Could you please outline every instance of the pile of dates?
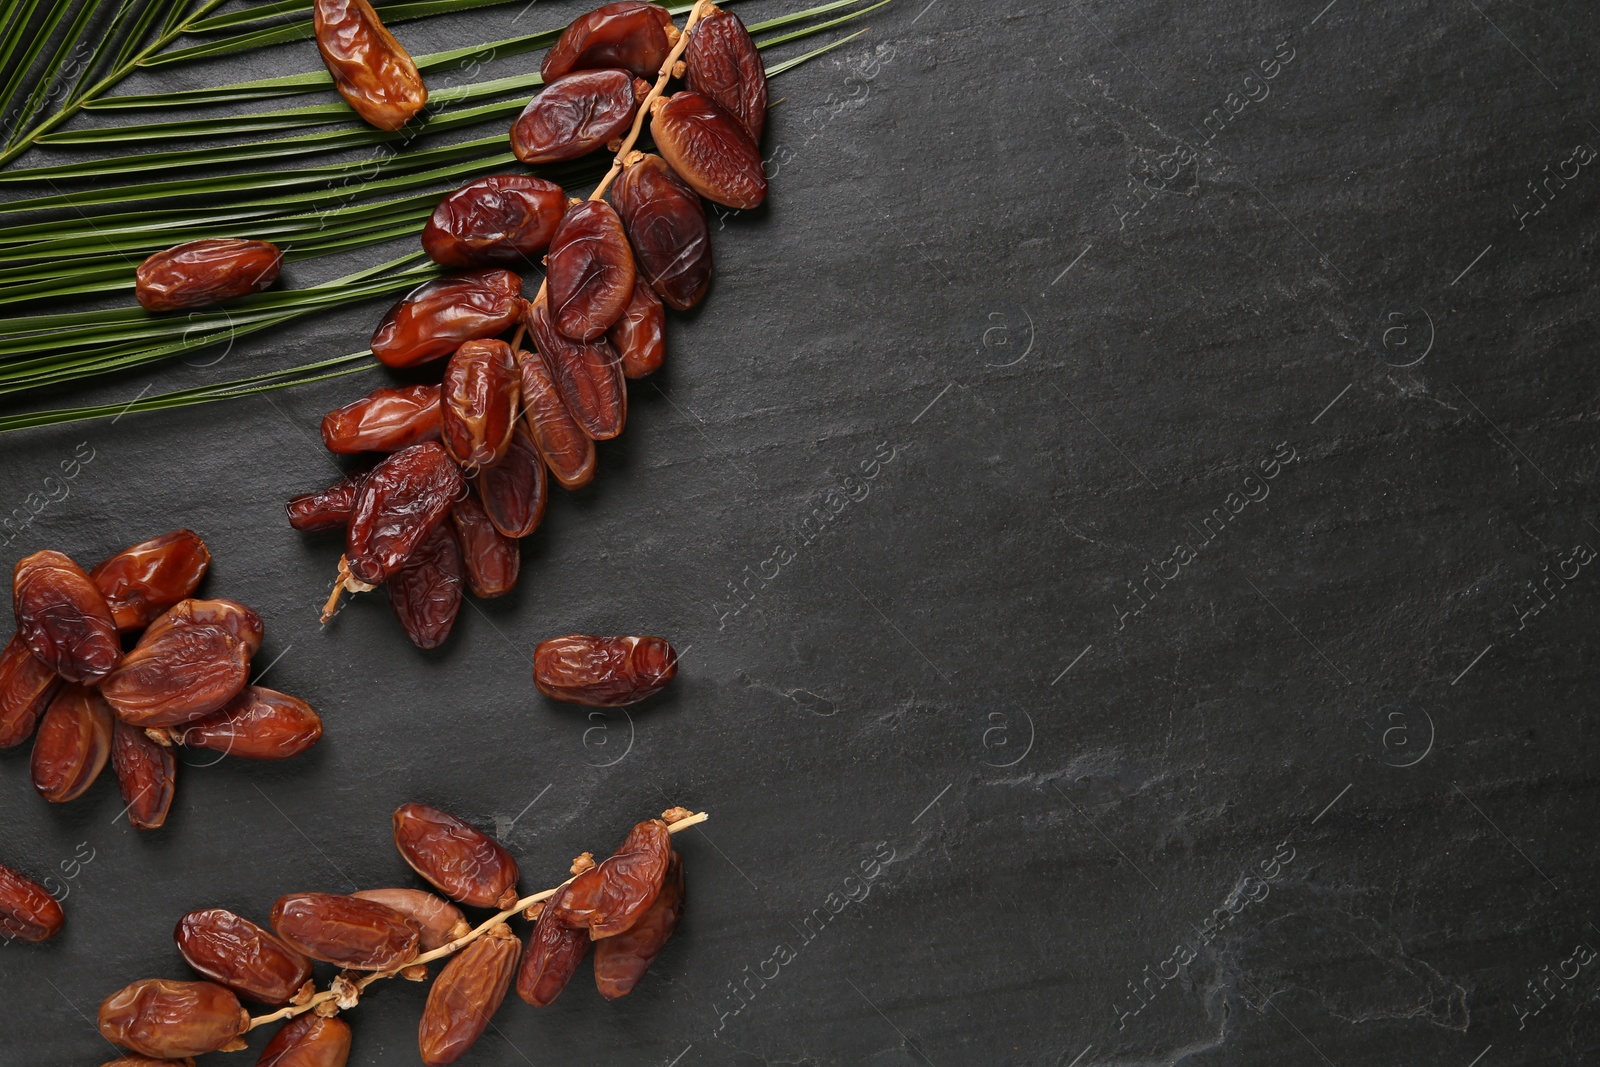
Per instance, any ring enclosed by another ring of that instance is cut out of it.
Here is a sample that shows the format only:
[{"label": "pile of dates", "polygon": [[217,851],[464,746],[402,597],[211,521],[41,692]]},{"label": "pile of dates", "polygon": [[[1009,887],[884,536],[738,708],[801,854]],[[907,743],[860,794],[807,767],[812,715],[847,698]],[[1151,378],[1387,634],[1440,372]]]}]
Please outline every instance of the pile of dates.
[{"label": "pile of dates", "polygon": [[[703,300],[712,279],[712,254],[703,198],[736,209],[756,208],[767,196],[759,143],[767,111],[767,80],[755,44],[737,16],[702,2],[686,39],[662,6],[631,0],[605,5],[571,23],[541,64],[545,85],[511,127],[516,157],[530,165],[568,161],[599,150],[620,151],[612,176],[590,200],[569,200],[559,185],[528,174],[480,178],[442,199],[421,236],[426,254],[453,273],[413,289],[387,312],[372,338],[371,351],[390,368],[442,367],[441,381],[380,389],[324,417],[324,445],[336,455],[385,454],[374,466],[288,502],[289,522],[299,531],[342,530],[346,540],[339,581],[324,618],[331,617],[340,593],[384,587],[402,627],[418,647],[435,648],[449,637],[465,588],[484,599],[508,594],[519,578],[520,544],[543,520],[550,480],[571,491],[591,482],[597,466],[596,444],[621,434],[627,414],[627,379],[647,376],[665,359],[665,307],[687,311]],[[647,120],[659,155],[620,150]],[[524,297],[521,271],[537,267],[541,256],[547,279],[532,299]],[[683,90],[662,96],[669,75],[683,79]]]},{"label": "pile of dates", "polygon": [[[692,818],[680,807],[634,826],[615,853],[597,864],[587,852],[573,862],[572,878],[534,904],[517,897],[518,863],[498,842],[453,816],[423,804],[407,803],[393,813],[394,840],[404,860],[442,896],[417,888],[370,889],[346,895],[304,891],[279,897],[269,912],[270,930],[221,907],[193,911],[181,917],[173,934],[179,954],[202,981],[145,978],[108,996],[99,1006],[98,1029],[109,1041],[159,1062],[244,1047],[241,1035],[259,1024],[290,1015],[261,1053],[260,1067],[291,1064],[343,1067],[349,1056],[353,1033],[337,1012],[354,1006],[370,982],[395,975],[427,981],[427,962],[449,956],[429,989],[418,1032],[419,1056],[428,1067],[454,1063],[482,1036],[511,987],[532,1006],[547,1006],[560,994],[594,945],[594,976],[599,992],[609,1000],[629,994],[677,928],[684,906],[683,864],[672,845],[670,824]],[[312,979],[315,960],[339,969],[327,990],[319,994]],[[523,909],[534,924],[524,945],[505,921]],[[496,910],[497,915],[474,929],[458,905]],[[281,1009],[255,1021],[241,999]],[[116,1064],[147,1062],[129,1057]]]},{"label": "pile of dates", "polygon": [[63,803],[81,796],[111,762],[133,827],[158,829],[166,818],[175,793],[175,744],[247,758],[280,759],[301,753],[321,737],[321,717],[301,699],[248,683],[251,659],[262,645],[263,621],[253,610],[231,599],[190,599],[210,564],[210,553],[198,534],[179,529],[127,548],[87,572],[64,553],[45,549],[16,563],[12,585],[17,630],[0,655],[0,747],[14,747],[34,737],[31,770],[34,787],[49,802]]}]

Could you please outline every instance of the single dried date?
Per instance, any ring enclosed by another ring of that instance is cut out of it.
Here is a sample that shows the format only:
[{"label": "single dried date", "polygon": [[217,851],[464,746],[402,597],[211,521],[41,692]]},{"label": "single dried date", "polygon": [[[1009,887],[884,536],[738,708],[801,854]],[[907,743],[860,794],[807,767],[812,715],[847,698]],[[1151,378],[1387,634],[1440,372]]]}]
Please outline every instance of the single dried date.
[{"label": "single dried date", "polygon": [[280,938],[293,948],[310,958],[357,970],[388,970],[404,965],[416,955],[420,934],[417,925],[400,912],[370,899],[323,893],[298,893],[279,898],[272,909],[270,923]]},{"label": "single dried date", "polygon": [[658,155],[648,154],[632,157],[610,191],[612,201],[624,224],[633,247],[638,271],[668,306],[685,311],[701,302],[709,287],[713,274],[712,247],[701,197]]},{"label": "single dried date", "polygon": [[174,930],[174,940],[185,961],[203,977],[229,988],[239,996],[270,1005],[286,1004],[312,975],[311,961],[256,924],[224,908],[194,910],[181,917]]},{"label": "single dried date", "polygon": [[400,570],[391,576],[385,586],[391,607],[403,628],[416,647],[426,649],[439,647],[448,638],[462,602],[464,570],[461,548],[451,523],[445,520],[430,530]]},{"label": "single dried date", "polygon": [[0,748],[12,748],[31,738],[39,718],[64,682],[59,676],[33,655],[21,635],[13,636],[0,653]]},{"label": "single dried date", "polygon": [[171,748],[152,741],[144,729],[118,720],[114,723],[112,739],[112,763],[130,824],[138,829],[157,829],[164,825],[175,795],[176,760]]},{"label": "single dried date", "polygon": [[425,106],[428,94],[418,70],[404,47],[392,36],[367,0],[315,0],[313,7],[313,29],[319,51],[339,93],[366,123],[385,131],[399,130]]},{"label": "single dried date", "polygon": [[63,803],[81,796],[100,774],[111,754],[113,719],[110,709],[97,691],[70,683],[58,693],[41,719],[31,758],[32,781],[37,792],[49,802]]},{"label": "single dried date", "polygon": [[259,651],[264,635],[264,623],[255,611],[242,603],[225,598],[199,599],[180,600],[150,624],[141,638],[141,642],[158,640],[167,630],[182,626],[214,626],[228,633],[244,644],[248,656],[253,656]]},{"label": "single dried date", "polygon": [[667,823],[660,819],[651,819],[636,824],[616,851],[605,860],[573,878],[557,909],[558,917],[567,925],[587,928],[592,939],[599,940],[617,935],[631,928],[652,905],[661,891],[671,853],[671,836]]},{"label": "single dried date", "polygon": [[513,326],[520,311],[521,278],[509,270],[476,270],[429,281],[414,289],[389,309],[373,336],[370,347],[377,358],[389,367],[407,367],[450,355],[464,341],[493,337]]},{"label": "single dried date", "polygon": [[47,549],[20,559],[14,567],[13,592],[18,634],[42,663],[67,681],[92,684],[106,677],[117,665],[122,655],[117,626],[106,599],[92,579],[65,554]]},{"label": "single dried date", "polygon": [[[491,525],[505,537],[515,539],[529,536],[539,527],[545,511],[547,498],[545,466],[524,425],[516,431],[505,457],[497,466],[479,472],[476,482],[479,500]],[[464,546],[466,535],[461,533]],[[523,376],[519,367],[519,380]]]},{"label": "single dried date", "polygon": [[655,79],[679,35],[669,12],[657,4],[627,0],[606,4],[574,20],[564,31],[540,65],[544,82],[550,83],[572,71],[605,68],[623,68],[642,78]]},{"label": "single dried date", "polygon": [[665,311],[662,301],[642,276],[636,282],[632,296],[622,315],[608,331],[607,337],[620,356],[624,377],[636,379],[646,377],[660,368],[665,359]]},{"label": "single dried date", "polygon": [[303,700],[274,690],[252,685],[246,687],[219,711],[183,727],[180,739],[185,746],[207,749],[242,758],[269,760],[288,758],[305,751],[321,738],[323,722],[316,711]]},{"label": "single dried date", "polygon": [[468,471],[497,465],[506,453],[515,427],[520,384],[512,350],[506,342],[494,339],[465,341],[448,360],[441,389],[442,442],[453,459]]},{"label": "single dried date", "polygon": [[326,1019],[311,1012],[295,1017],[279,1029],[263,1050],[256,1067],[346,1067],[352,1044],[352,1031],[348,1024],[336,1017]]},{"label": "single dried date", "polygon": [[458,1060],[482,1035],[500,1006],[517,971],[520,944],[508,926],[501,922],[450,959],[430,988],[419,1028],[418,1041],[420,1056],[426,1067],[443,1067]]},{"label": "single dried date", "polygon": [[516,539],[505,535],[496,528],[481,503],[476,498],[468,496],[454,505],[451,515],[461,550],[465,574],[470,589],[475,596],[486,599],[505,595],[514,589],[520,573],[520,548]]},{"label": "single dried date", "polygon": [[570,209],[556,231],[547,256],[548,307],[555,327],[574,341],[595,341],[622,315],[632,295],[637,272],[624,227],[614,209],[603,200],[584,200]]},{"label": "single dried date", "polygon": [[421,932],[419,947],[424,953],[439,948],[471,930],[463,913],[454,905],[431,893],[416,889],[396,888],[357,891],[354,896],[386,905],[405,915],[417,925]]},{"label": "single dried date", "polygon": [[552,324],[545,301],[541,299],[528,305],[525,321],[537,348],[550,370],[561,399],[575,422],[594,441],[613,439],[621,433],[626,423],[627,395],[618,354],[604,337],[588,342],[573,341]]},{"label": "single dried date", "polygon": [[665,944],[673,935],[681,919],[684,899],[684,879],[681,855],[673,850],[660,891],[655,900],[630,928],[620,934],[598,941],[595,946],[594,973],[598,990],[607,1000],[614,1000],[631,992]]},{"label": "single dried date", "polygon": [[682,91],[669,98],[658,98],[652,105],[651,130],[662,156],[685,181],[702,196],[732,209],[752,209],[763,204],[767,191],[767,179],[759,151],[740,122],[706,96],[690,91]]},{"label": "single dried date", "polygon": [[0,935],[9,939],[33,942],[41,942],[55,936],[63,925],[65,917],[62,907],[43,887],[5,866],[0,866]]},{"label": "single dried date", "polygon": [[354,454],[367,451],[393,452],[417,443],[438,439],[440,435],[440,386],[424,384],[397,388],[380,388],[360,399],[328,413],[322,420],[321,435],[326,448],[335,454]]},{"label": "single dried date", "polygon": [[106,559],[90,572],[90,578],[105,597],[117,627],[124,632],[145,627],[174,605],[189,596],[198,585],[209,567],[210,553],[201,538],[191,530],[179,529],[130,547]]},{"label": "single dried date", "polygon": [[592,481],[596,466],[596,452],[593,440],[577,423],[562,397],[549,363],[538,350],[518,353],[525,424],[529,437],[552,475],[565,489],[577,489]]},{"label": "single dried date", "polygon": [[393,837],[400,854],[416,872],[452,899],[476,907],[506,908],[517,899],[516,886],[519,874],[516,862],[502,845],[458,818],[430,806],[414,802],[401,805],[393,814]]},{"label": "single dried date", "polygon": [[220,709],[246,685],[250,656],[247,646],[222,626],[175,623],[151,635],[149,630],[118,668],[101,683],[100,691],[119,719],[139,727],[175,726],[200,718]]},{"label": "single dried date", "polygon": [[136,272],[135,298],[148,311],[161,312],[210,306],[269,288],[279,276],[282,252],[270,242],[225,238],[190,241],[153,254],[142,262]]},{"label": "single dried date", "polygon": [[639,103],[649,93],[650,85],[636,80],[630,72],[618,68],[575,72],[548,83],[515,120],[510,133],[512,149],[519,161],[529,164],[545,164],[581,158],[623,135],[631,125]]},{"label": "single dried date", "polygon": [[345,554],[352,577],[371,586],[381,583],[402,568],[424,538],[444,519],[454,501],[465,493],[465,485],[459,469],[439,442],[427,442],[393,453],[364,478],[349,523]]},{"label": "single dried date", "polygon": [[534,680],[539,690],[550,698],[569,703],[599,707],[614,707],[637,703],[660,691],[677,673],[677,656],[670,643],[658,637],[569,635],[542,641],[534,650]]},{"label": "single dried date", "polygon": [[98,1009],[99,1032],[110,1042],[159,1059],[171,1059],[213,1052],[232,1041],[249,1028],[250,1017],[233,993],[216,983],[146,979],[129,985],[106,998]]},{"label": "single dried date", "polygon": [[286,511],[291,526],[298,531],[309,532],[348,528],[365,474],[347,476],[328,488],[300,495],[287,502]]},{"label": "single dried date", "polygon": [[587,929],[570,926],[560,918],[560,910],[570,888],[570,883],[547,901],[531,933],[518,970],[516,986],[518,994],[524,1001],[536,1007],[549,1006],[568,984],[589,948],[590,938]]},{"label": "single dried date", "polygon": [[741,19],[731,12],[713,8],[711,13],[701,18],[690,33],[690,40],[684,55],[688,88],[711,99],[741,123],[754,143],[759,144],[764,130],[768,103],[768,89],[765,69],[756,46]]},{"label": "single dried date", "polygon": [[456,269],[477,266],[523,267],[545,251],[567,207],[567,196],[559,185],[530,175],[495,175],[476,180],[441,199],[423,231],[421,241],[427,255],[442,266]]}]

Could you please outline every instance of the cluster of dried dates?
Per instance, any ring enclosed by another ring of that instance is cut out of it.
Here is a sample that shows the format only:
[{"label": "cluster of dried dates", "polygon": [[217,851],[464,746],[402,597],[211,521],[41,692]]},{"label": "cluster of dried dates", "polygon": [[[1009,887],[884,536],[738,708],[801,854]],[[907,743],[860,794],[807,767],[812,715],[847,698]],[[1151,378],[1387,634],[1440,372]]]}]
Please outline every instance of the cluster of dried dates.
[{"label": "cluster of dried dates", "polygon": [[[571,878],[554,891],[518,899],[518,863],[498,842],[453,816],[423,804],[407,803],[393,813],[393,836],[401,856],[440,895],[414,888],[366,890],[349,895],[308,892],[283,895],[270,908],[270,931],[224,908],[209,908],[186,913],[173,931],[179,954],[203,980],[144,979],[111,994],[99,1005],[99,1030],[108,1040],[135,1052],[115,1064],[162,1062],[243,1047],[242,1034],[266,1021],[291,1018],[266,1045],[258,1062],[261,1066],[343,1067],[349,1056],[353,1033],[337,1013],[356,1004],[367,984],[395,974],[425,982],[429,961],[450,956],[429,990],[418,1033],[420,1058],[429,1067],[454,1063],[481,1037],[513,984],[524,1001],[540,1007],[550,1004],[570,981],[593,943],[596,988],[609,1000],[631,992],[677,927],[685,904],[682,859],[672,847],[672,824],[701,819],[678,807],[634,826],[615,853],[597,864],[587,852],[574,861]],[[314,961],[339,968],[327,991],[317,994],[312,980]],[[520,909],[534,924],[524,946],[505,921]],[[457,905],[497,910],[497,915],[474,929]],[[254,1020],[241,999],[281,1009]]]}]

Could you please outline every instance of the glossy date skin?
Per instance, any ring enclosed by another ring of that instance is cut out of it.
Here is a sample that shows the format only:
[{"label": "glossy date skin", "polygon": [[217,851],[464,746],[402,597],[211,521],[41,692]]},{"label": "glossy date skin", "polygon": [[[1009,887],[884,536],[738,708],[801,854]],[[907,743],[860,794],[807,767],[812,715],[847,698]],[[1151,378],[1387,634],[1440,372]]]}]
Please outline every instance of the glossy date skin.
[{"label": "glossy date skin", "polygon": [[521,946],[505,923],[490,928],[487,933],[452,957],[431,986],[419,1027],[418,1043],[420,1056],[426,1067],[443,1067],[458,1060],[481,1036],[499,1008],[516,973]]},{"label": "glossy date skin", "polygon": [[652,103],[651,129],[660,153],[676,173],[703,197],[733,209],[752,209],[763,204],[767,191],[767,179],[758,148],[739,121],[707,97],[688,90]]},{"label": "glossy date skin", "polygon": [[768,104],[767,76],[757,48],[741,19],[734,13],[718,9],[700,20],[691,32],[689,44],[684,55],[687,88],[709,98],[740,122],[754,143],[759,145],[764,131]]},{"label": "glossy date skin", "polygon": [[580,488],[592,481],[596,466],[596,452],[593,441],[576,422],[562,397],[548,362],[538,351],[518,353],[524,411],[524,424],[530,439],[553,477],[566,489]]},{"label": "glossy date skin", "polygon": [[509,270],[491,269],[471,271],[423,283],[390,308],[372,337],[371,348],[375,356],[389,367],[409,367],[450,355],[465,341],[493,337],[514,325],[520,311],[521,278]]},{"label": "glossy date skin", "polygon": [[494,175],[472,182],[440,200],[420,238],[426,254],[441,266],[456,269],[478,266],[501,266],[519,268],[534,261],[548,246],[567,207],[567,196],[559,185],[530,175]]},{"label": "glossy date skin", "polygon": [[94,782],[110,758],[113,726],[111,710],[95,690],[70,683],[58,693],[41,719],[31,758],[32,781],[37,793],[52,803],[65,803],[82,795]]},{"label": "glossy date skin", "polygon": [[428,94],[417,68],[405,49],[386,28],[367,0],[314,0],[313,25],[316,43],[337,90],[364,121],[381,130],[399,130],[425,106]]},{"label": "glossy date skin", "polygon": [[560,919],[558,914],[570,887],[565,887],[547,902],[530,936],[518,970],[516,985],[518,996],[535,1007],[544,1007],[552,1003],[569,982],[589,948],[590,938],[587,929],[572,927]]},{"label": "glossy date skin", "polygon": [[595,707],[619,707],[639,702],[662,690],[676,675],[678,657],[670,644],[660,637],[569,635],[542,641],[534,650],[534,678],[537,688],[548,697],[564,702]]},{"label": "glossy date skin", "polygon": [[559,919],[570,926],[587,928],[592,939],[599,940],[619,935],[633,927],[655,901],[661,891],[672,851],[670,832],[666,823],[658,818],[636,823],[616,852],[604,861],[574,878],[557,909]]},{"label": "glossy date skin", "polygon": [[98,1022],[100,1032],[107,1040],[159,1060],[195,1056],[216,1050],[245,1031],[249,1024],[249,1016],[233,993],[216,983],[146,979],[129,985],[106,998],[99,1007]]},{"label": "glossy date skin", "polygon": [[550,50],[541,64],[541,74],[547,84],[573,71],[606,68],[622,68],[641,78],[654,80],[672,48],[678,33],[667,10],[656,4],[640,2],[617,2],[605,4],[573,21]]},{"label": "glossy date skin", "polygon": [[99,690],[119,719],[139,727],[175,726],[204,717],[224,706],[245,686],[251,656],[245,644],[221,626],[177,623],[159,630],[152,638],[149,630],[119,668],[103,681]]},{"label": "glossy date skin", "polygon": [[663,303],[648,283],[641,277],[636,281],[633,294],[623,314],[609,330],[606,336],[620,356],[624,376],[631,379],[643,378],[658,370],[664,361],[666,317]]},{"label": "glossy date skin", "polygon": [[212,557],[202,539],[191,530],[179,529],[130,547],[106,559],[90,572],[90,578],[105,597],[116,625],[123,632],[143,628],[194,591],[207,571]]},{"label": "glossy date skin", "polygon": [[470,929],[461,910],[454,905],[431,893],[417,889],[397,888],[357,891],[353,896],[374,901],[392,908],[412,920],[421,931],[419,946],[423,952],[434,950],[467,933]]},{"label": "glossy date skin", "polygon": [[461,549],[465,574],[470,589],[475,596],[486,599],[505,595],[514,589],[520,573],[520,548],[516,539],[502,534],[491,521],[487,512],[476,498],[469,496],[456,503],[452,510],[451,517]]},{"label": "glossy date skin", "polygon": [[346,1067],[352,1044],[352,1031],[348,1024],[338,1018],[322,1018],[312,1012],[293,1018],[277,1031],[262,1051],[256,1067]]},{"label": "glossy date skin", "polygon": [[415,801],[398,807],[393,816],[393,837],[398,850],[412,869],[454,901],[478,907],[507,907],[517,899],[518,865],[502,845],[455,816]]},{"label": "glossy date skin", "polygon": [[299,893],[280,897],[272,909],[270,923],[280,938],[292,948],[313,959],[356,970],[387,970],[407,964],[416,954],[420,934],[416,925],[400,912],[369,899],[322,893]]},{"label": "glossy date skin", "polygon": [[106,677],[117,665],[121,657],[121,645],[116,624],[107,601],[91,578],[66,555],[47,549],[20,559],[14,567],[13,590],[17,632],[35,656],[48,668],[70,682],[92,684]]},{"label": "glossy date skin", "polygon": [[661,889],[655,900],[630,928],[618,935],[600,940],[595,945],[594,974],[598,991],[608,1000],[614,1000],[631,992],[675,931],[682,916],[684,897],[684,881],[681,855],[673,850]]},{"label": "glossy date skin", "polygon": [[363,479],[349,523],[345,552],[351,574],[359,581],[376,586],[401,569],[425,537],[447,516],[450,506],[466,492],[460,470],[439,442],[428,442],[402,450],[386,458]]},{"label": "glossy date skin", "polygon": [[175,795],[176,760],[172,750],[151,740],[143,729],[118,720],[113,725],[112,746],[112,763],[130,824],[137,829],[157,829],[164,825]]},{"label": "glossy date skin", "polygon": [[[490,524],[506,538],[516,539],[528,536],[537,530],[545,511],[548,493],[545,466],[524,425],[518,427],[504,459],[495,467],[481,471],[476,480],[479,501]],[[467,534],[461,533],[464,546]],[[519,381],[523,373],[519,367]]]},{"label": "glossy date skin", "polygon": [[400,570],[390,577],[385,586],[391,607],[406,633],[416,647],[426,649],[438,648],[448,637],[461,606],[465,574],[461,548],[451,522],[445,519],[432,529]]},{"label": "glossy date skin", "polygon": [[544,164],[580,158],[622,136],[632,123],[639,102],[650,91],[647,84],[640,93],[630,72],[618,68],[574,72],[547,84],[515,120],[510,133],[513,153],[523,164]]},{"label": "glossy date skin", "polygon": [[637,270],[667,305],[681,311],[690,309],[704,298],[713,276],[712,247],[701,197],[659,155],[645,154],[628,164],[611,189],[611,199],[623,222],[634,251]]},{"label": "glossy date skin", "polygon": [[569,339],[584,342],[598,340],[619,319],[632,296],[636,275],[635,263],[622,222],[610,204],[600,200],[585,200],[570,209],[558,228],[547,256],[548,307],[555,327]]},{"label": "glossy date skin", "polygon": [[38,721],[64,681],[34,656],[20,635],[14,635],[0,653],[0,748],[10,748],[21,744],[32,736]]},{"label": "glossy date skin", "polygon": [[190,241],[151,255],[141,263],[136,272],[136,299],[147,311],[160,312],[206,307],[267,289],[277,280],[283,254],[270,242],[225,238]]},{"label": "glossy date skin", "polygon": [[441,390],[441,415],[442,441],[453,460],[469,471],[498,465],[509,447],[517,416],[520,383],[512,351],[505,341],[491,339],[464,342],[447,363]]},{"label": "glossy date skin", "polygon": [[321,422],[321,435],[326,448],[336,454],[354,454],[368,451],[393,452],[417,443],[438,439],[440,435],[440,386],[424,384],[397,388],[380,388],[360,399],[328,413]]},{"label": "glossy date skin", "polygon": [[199,599],[180,600],[150,624],[141,638],[141,642],[158,640],[167,630],[182,626],[214,626],[228,633],[244,644],[247,655],[253,656],[259,651],[264,635],[264,623],[255,611],[242,603],[225,598]]},{"label": "glossy date skin", "polygon": [[184,726],[181,736],[182,745],[202,748],[241,758],[268,760],[288,758],[304,752],[320,739],[323,727],[319,714],[302,699],[259,686],[247,686],[219,712]]},{"label": "glossy date skin", "polygon": [[0,935],[9,939],[36,942],[45,941],[55,936],[63,925],[65,916],[60,904],[40,885],[7,867],[0,866]]},{"label": "glossy date skin", "polygon": [[174,930],[173,938],[183,959],[202,976],[230,989],[239,996],[270,1005],[284,1005],[312,975],[311,961],[259,926],[224,908],[194,910],[181,917]]},{"label": "glossy date skin", "polygon": [[347,528],[353,511],[365,474],[347,476],[328,488],[300,495],[287,502],[286,511],[291,527],[302,532],[312,532]]},{"label": "glossy date skin", "polygon": [[627,395],[618,355],[604,336],[592,342],[576,342],[563,334],[552,323],[544,300],[529,304],[525,320],[536,347],[549,369],[560,397],[573,420],[587,436],[596,441],[613,439],[622,432],[626,421]]}]

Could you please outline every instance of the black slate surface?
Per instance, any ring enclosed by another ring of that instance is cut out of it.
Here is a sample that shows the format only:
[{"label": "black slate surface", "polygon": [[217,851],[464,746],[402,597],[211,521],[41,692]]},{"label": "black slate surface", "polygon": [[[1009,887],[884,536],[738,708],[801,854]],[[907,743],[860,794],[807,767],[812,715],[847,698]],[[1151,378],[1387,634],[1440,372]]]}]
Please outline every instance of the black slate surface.
[{"label": "black slate surface", "polygon": [[[776,82],[770,208],[717,221],[718,284],[701,312],[675,321],[668,369],[633,389],[628,434],[603,448],[596,484],[555,498],[513,598],[467,610],[442,653],[416,654],[373,596],[317,626],[338,546],[285,527],[280,502],[337,474],[315,438],[320,413],[378,384],[374,375],[212,408],[7,436],[0,499],[16,508],[81,447],[94,457],[3,555],[56,546],[86,561],[179,523],[203,532],[217,559],[205,591],[249,601],[266,617],[269,682],[315,702],[328,732],[310,755],[276,766],[187,756],[173,818],[160,834],[127,830],[110,776],[76,804],[52,808],[31,791],[26,748],[0,756],[0,856],[70,886],[68,930],[55,942],[0,953],[0,1063],[83,1064],[112,1056],[90,1021],[101,996],[143,975],[186,976],[168,936],[183,910],[223,904],[260,920],[281,892],[414,883],[387,839],[392,807],[424,799],[498,832],[535,888],[671,802],[713,813],[684,843],[691,898],[683,930],[633,997],[607,1004],[581,979],[549,1010],[510,1001],[465,1064],[1471,1065],[1580,1064],[1600,1058],[1593,629],[1597,621],[1594,282],[1594,8],[1491,0],[1147,3],[903,0],[872,16],[869,36]],[[552,705],[530,687],[531,644],[568,631],[662,633],[685,651],[679,683],[629,718]],[[217,369],[175,364],[105,385],[112,398],[358,349],[381,303],[240,344]],[[424,987],[394,981],[352,1012],[356,1064],[411,1064]],[[411,23],[400,36],[419,51],[503,35],[509,10]],[[141,87],[308,69],[309,45],[294,45]],[[526,17],[559,25],[583,5],[541,2]]]}]

